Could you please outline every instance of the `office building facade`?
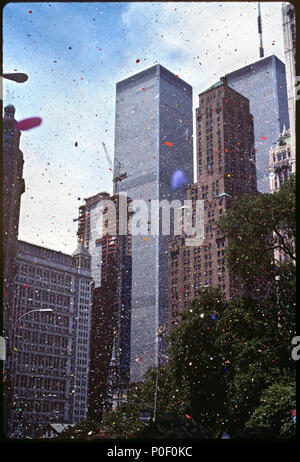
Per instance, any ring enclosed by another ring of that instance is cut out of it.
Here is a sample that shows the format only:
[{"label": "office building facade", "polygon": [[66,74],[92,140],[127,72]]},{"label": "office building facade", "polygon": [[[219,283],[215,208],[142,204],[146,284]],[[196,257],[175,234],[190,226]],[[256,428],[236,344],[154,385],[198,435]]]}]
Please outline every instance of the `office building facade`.
[{"label": "office building facade", "polygon": [[289,129],[289,120],[286,76],[285,65],[274,54],[249,65],[227,74],[228,84],[229,86],[250,100],[250,111],[254,119],[254,138],[256,153],[256,163],[257,187],[260,192],[269,192],[269,151],[271,147],[277,140],[279,135],[282,132],[284,124]]},{"label": "office building facade", "polygon": [[16,259],[17,269],[14,291],[14,307],[13,328],[9,341],[9,354],[7,360],[7,367],[10,372],[13,402],[13,406],[8,425],[8,435],[21,438],[27,437],[37,437],[43,434],[49,423],[76,423],[87,418],[87,412],[91,301],[91,288],[90,255],[81,245],[72,256],[22,241],[18,241],[18,250]]},{"label": "office building facade", "polygon": [[289,118],[290,124],[290,138],[291,136],[290,145],[292,158],[296,158],[296,135],[295,131],[296,119],[296,105],[295,107],[296,99],[296,23],[295,8],[291,3],[283,2],[282,7],[282,22],[283,28],[284,50],[284,55],[286,70],[287,89]]},{"label": "office building facade", "polygon": [[[269,165],[269,170],[270,192],[275,193],[279,191],[283,183],[291,173],[295,173],[295,159],[293,155],[292,147],[290,130],[288,130],[284,127],[283,131],[280,135],[277,141],[270,150]],[[274,252],[275,258],[278,263],[282,262],[289,259],[289,256],[278,247]],[[290,240],[292,252],[295,253],[295,242]]]},{"label": "office building facade", "polygon": [[295,160],[292,155],[290,130],[288,130],[284,127],[283,131],[274,145],[271,147],[269,155],[269,170],[270,192],[273,193],[279,190],[284,181],[291,173],[295,173]]},{"label": "office building facade", "polygon": [[[192,90],[191,86],[158,64],[117,83],[116,88],[115,150],[114,165],[114,178],[122,174],[123,178],[118,187],[118,191],[125,193],[133,200],[142,200],[141,208],[146,206],[148,231],[144,229],[132,236],[132,281],[131,304],[131,339],[130,382],[135,383],[143,380],[145,372],[156,365],[158,355],[165,349],[164,342],[160,342],[160,352],[158,348],[157,331],[160,325],[167,325],[168,289],[168,262],[167,255],[169,235],[152,232],[150,216],[150,205],[153,200],[165,200],[170,202],[176,199],[184,201],[183,188],[172,189],[172,175],[177,170],[182,170],[188,183],[193,181],[192,109]],[[139,213],[138,208],[135,213]]]},{"label": "office building facade", "polygon": [[204,239],[202,244],[197,247],[186,246],[185,236],[175,237],[169,244],[168,262],[169,282],[169,329],[175,328],[179,321],[179,315],[197,295],[197,290],[202,287],[211,286],[219,287],[225,294],[228,299],[240,293],[242,288],[236,277],[231,274],[225,263],[225,248],[228,244],[227,239],[218,229],[217,222],[230,207],[236,197],[246,194],[257,194],[255,160],[253,119],[249,107],[249,100],[227,85],[226,76],[207,90],[199,95],[199,106],[196,110],[197,182],[187,186],[187,199],[192,201],[193,214],[195,214],[197,200],[204,200]]},{"label": "office building facade", "polygon": [[107,384],[108,370],[112,352],[114,332],[116,345],[115,350],[115,356],[118,372],[116,380],[125,387],[129,381],[130,353],[131,284],[131,236],[127,233],[120,236],[119,229],[119,217],[123,205],[130,224],[130,214],[128,210],[129,198],[116,194],[100,193],[85,200],[85,205],[81,206],[79,210],[78,242],[83,243],[91,252],[93,284],[93,303],[91,329],[91,360],[89,390],[89,416],[94,419],[101,420],[103,408],[107,399]]}]

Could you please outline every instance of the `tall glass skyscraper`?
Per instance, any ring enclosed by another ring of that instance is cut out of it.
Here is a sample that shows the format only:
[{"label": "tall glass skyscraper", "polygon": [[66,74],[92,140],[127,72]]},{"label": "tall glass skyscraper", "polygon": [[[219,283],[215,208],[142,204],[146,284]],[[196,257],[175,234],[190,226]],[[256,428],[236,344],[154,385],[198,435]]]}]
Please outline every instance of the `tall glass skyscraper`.
[{"label": "tall glass skyscraper", "polygon": [[260,192],[269,192],[269,152],[271,147],[277,140],[284,127],[289,128],[289,121],[287,91],[285,65],[274,55],[272,55],[230,73],[226,75],[229,86],[249,99],[250,103],[250,111],[254,118],[254,128],[256,155],[256,159],[257,187]]},{"label": "tall glass skyscraper", "polygon": [[131,200],[142,200],[147,203],[149,212],[148,225],[149,234],[132,235],[131,347],[130,370],[130,382],[134,383],[142,380],[147,368],[156,366],[158,355],[164,351],[163,341],[158,348],[157,329],[162,325],[167,325],[168,313],[168,255],[167,257],[169,235],[162,235],[161,227],[159,235],[151,235],[150,200],[184,200],[184,187],[173,190],[171,185],[173,173],[179,169],[183,171],[188,183],[193,182],[192,103],[192,87],[160,65],[158,64],[117,83],[116,88],[115,152],[114,171],[114,178],[123,176],[118,185],[118,193],[125,192]]}]

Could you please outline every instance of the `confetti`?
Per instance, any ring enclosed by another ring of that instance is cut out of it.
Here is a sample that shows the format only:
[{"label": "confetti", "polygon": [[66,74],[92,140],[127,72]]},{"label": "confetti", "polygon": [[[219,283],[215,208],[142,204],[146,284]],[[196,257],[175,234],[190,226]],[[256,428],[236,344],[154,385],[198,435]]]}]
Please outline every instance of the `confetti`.
[{"label": "confetti", "polygon": [[180,170],[176,170],[173,174],[171,183],[172,189],[176,190],[177,189],[181,187],[182,185],[186,183],[187,179],[183,171],[179,169]]},{"label": "confetti", "polygon": [[167,141],[167,142],[164,143],[168,146],[173,146],[173,143]]},{"label": "confetti", "polygon": [[136,63],[139,63],[140,61],[140,59],[138,59],[137,58]]},{"label": "confetti", "polygon": [[39,117],[31,117],[33,118],[24,119],[17,123],[14,128],[19,130],[24,131],[34,128],[38,126],[42,123],[42,119]]},{"label": "confetti", "polygon": [[268,139],[264,136],[262,136],[262,140],[266,140]]}]

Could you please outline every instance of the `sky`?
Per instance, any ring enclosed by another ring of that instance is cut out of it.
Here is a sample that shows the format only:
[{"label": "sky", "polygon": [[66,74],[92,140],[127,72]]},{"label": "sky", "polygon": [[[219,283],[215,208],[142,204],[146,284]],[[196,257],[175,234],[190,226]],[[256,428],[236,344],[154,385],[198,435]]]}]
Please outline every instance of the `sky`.
[{"label": "sky", "polygon": [[[114,153],[115,90],[117,82],[154,64],[159,63],[193,86],[193,112],[198,105],[198,95],[225,74],[259,59],[257,24],[257,2],[148,2],[67,3],[8,3],[3,10],[3,72],[26,72],[28,80],[21,84],[3,79],[3,103],[15,105],[17,121],[35,116],[42,117],[42,124],[34,129],[22,132],[20,146],[24,156],[25,192],[22,196],[19,229],[19,239],[67,253],[72,253],[77,245],[77,223],[72,220],[78,217],[78,207],[84,203],[84,199],[102,191],[112,192],[112,173],[102,145],[104,141],[112,162]],[[274,54],[284,62],[281,10],[281,2],[261,3],[262,22],[265,56]]]}]

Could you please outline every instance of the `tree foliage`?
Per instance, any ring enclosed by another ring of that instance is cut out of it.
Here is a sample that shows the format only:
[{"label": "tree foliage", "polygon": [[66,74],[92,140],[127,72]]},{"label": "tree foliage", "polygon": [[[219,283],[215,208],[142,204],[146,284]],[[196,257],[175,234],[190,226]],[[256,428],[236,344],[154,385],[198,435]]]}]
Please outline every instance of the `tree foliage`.
[{"label": "tree foliage", "polygon": [[226,249],[226,258],[231,270],[248,284],[254,281],[256,277],[273,277],[276,261],[274,251],[280,251],[291,259],[295,261],[294,242],[296,233],[295,224],[295,175],[291,174],[286,180],[279,191],[273,194],[260,194],[255,197],[248,195],[242,196],[236,199],[231,207],[218,222],[218,228],[229,238],[229,243]]}]

